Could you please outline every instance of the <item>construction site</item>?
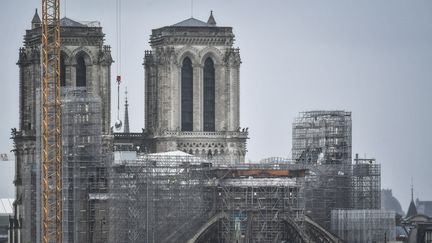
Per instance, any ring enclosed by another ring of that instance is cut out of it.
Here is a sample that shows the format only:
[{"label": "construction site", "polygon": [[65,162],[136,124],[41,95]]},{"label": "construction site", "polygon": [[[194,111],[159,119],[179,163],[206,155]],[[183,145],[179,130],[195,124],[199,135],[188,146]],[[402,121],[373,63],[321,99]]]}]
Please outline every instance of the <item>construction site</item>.
[{"label": "construction site", "polygon": [[139,155],[133,161],[129,155],[127,160],[116,160],[110,170],[110,191],[109,195],[110,223],[110,242],[144,242],[176,242],[281,242],[285,241],[304,242],[309,239],[304,224],[304,183],[307,170],[295,165],[262,165],[258,164],[232,165],[216,159],[205,159],[184,155],[178,151],[176,155],[160,154]]},{"label": "construction site", "polygon": [[[276,158],[268,159],[266,163],[234,165],[221,158],[208,159],[191,156],[180,151],[156,154],[137,154],[132,145],[122,145],[129,151],[117,151],[109,175],[110,242],[117,242],[148,242],[337,242],[341,242],[337,235],[330,232],[332,209],[379,209],[380,183],[380,167],[376,164],[330,165],[307,165],[296,163],[288,159]],[[363,203],[359,198],[367,199],[367,203]]]},{"label": "construction site", "polygon": [[[102,137],[100,136],[102,128],[100,119],[101,109],[101,101],[98,97],[93,95],[82,88],[66,89],[63,92],[62,108],[63,112],[62,127],[63,149],[64,153],[63,160],[63,226],[63,242],[75,242],[74,239],[78,239],[83,242],[91,242],[95,235],[94,229],[101,213],[107,210],[101,205],[95,205],[95,199],[93,195],[108,192],[107,183],[107,171],[105,163],[111,158],[104,155],[102,149]],[[99,239],[104,240],[103,235],[98,235]]]},{"label": "construction site", "polygon": [[[12,130],[16,162],[14,215],[9,221],[9,243],[54,242],[170,243],[179,242],[196,243],[345,242],[349,242],[354,231],[345,229],[349,219],[365,216],[349,210],[380,210],[381,167],[374,159],[356,157],[352,163],[352,136],[351,111],[318,111],[302,112],[293,124],[292,151],[292,158],[269,158],[256,163],[245,163],[246,143],[249,135],[248,128],[240,128],[240,51],[233,46],[234,36],[231,27],[218,27],[212,12],[207,22],[191,18],[172,25],[154,29],[150,38],[151,51],[144,51],[146,110],[146,127],[140,132],[130,132],[127,100],[125,104],[124,125],[119,115],[121,74],[117,72],[117,119],[111,128],[111,48],[104,44],[104,34],[99,24],[74,21],[68,18],[59,19],[59,0],[43,0],[42,22],[36,10],[31,29],[26,32],[24,46],[19,52],[20,82],[20,128]],[[365,239],[375,239],[385,230],[392,227],[392,221],[387,221],[380,231],[370,236],[367,230],[362,231]],[[347,210],[348,217],[339,216],[335,210]],[[119,24],[120,8],[117,0],[117,24]],[[193,85],[202,81],[204,86]]]},{"label": "construction site", "polygon": [[380,197],[381,185],[381,168],[375,159],[359,158],[357,153],[353,164],[352,157],[352,125],[351,112],[337,110],[331,111],[302,111],[292,124],[293,133],[292,142],[292,158],[295,163],[305,165],[309,170],[311,176],[306,181],[305,193],[306,203],[305,209],[308,215],[325,228],[330,229],[332,209],[380,209],[381,205]]}]

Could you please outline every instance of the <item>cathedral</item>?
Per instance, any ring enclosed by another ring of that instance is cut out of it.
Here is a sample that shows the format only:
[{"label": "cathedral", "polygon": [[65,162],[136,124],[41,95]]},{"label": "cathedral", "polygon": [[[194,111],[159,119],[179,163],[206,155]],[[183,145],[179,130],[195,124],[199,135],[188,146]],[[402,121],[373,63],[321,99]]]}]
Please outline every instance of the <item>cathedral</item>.
[{"label": "cathedral", "polygon": [[[110,47],[104,45],[104,35],[100,26],[96,23],[88,25],[77,22],[64,17],[61,21],[61,85],[63,117],[62,121],[63,167],[63,218],[64,242],[91,242],[92,235],[88,231],[95,223],[93,215],[95,214],[94,203],[89,200],[89,193],[106,190],[103,184],[104,169],[108,156],[102,159],[102,155],[112,151],[112,135],[110,125],[110,68],[112,61]],[[12,135],[16,160],[16,171],[14,183],[16,190],[16,199],[14,205],[14,218],[10,220],[10,236],[11,242],[39,242],[41,229],[40,217],[41,213],[41,124],[41,21],[36,11],[31,24],[31,29],[27,30],[24,39],[24,47],[20,48],[18,61],[19,71],[19,129],[12,129]]]},{"label": "cathedral", "polygon": [[159,152],[180,150],[193,155],[203,157],[217,157],[233,163],[243,163],[245,157],[248,134],[247,129],[240,129],[240,66],[241,62],[239,49],[233,47],[234,37],[231,27],[218,27],[212,13],[207,22],[191,18],[170,26],[154,29],[150,38],[151,51],[145,51],[144,61],[145,77],[145,128],[142,135],[134,134],[116,134],[115,142],[132,142],[143,151]]},{"label": "cathedral", "polygon": [[[106,242],[107,223],[108,167],[113,159],[112,152],[123,145],[132,145],[133,149],[143,153],[155,153],[179,150],[199,157],[216,158],[234,164],[244,163],[249,129],[240,127],[240,58],[239,49],[234,47],[234,35],[231,27],[218,27],[212,13],[207,22],[191,18],[172,25],[153,30],[150,39],[151,50],[144,52],[145,92],[145,103],[142,107],[145,111],[145,128],[140,132],[114,133],[111,124],[111,68],[112,60],[110,47],[105,45],[103,29],[98,22],[83,23],[67,18],[61,20],[61,67],[63,166],[63,242]],[[24,45],[19,51],[19,127],[11,130],[16,161],[14,215],[10,220],[10,243],[30,242],[40,242],[41,238],[41,195],[41,137],[40,95],[41,83],[41,21],[36,10],[31,26],[24,36]]]}]

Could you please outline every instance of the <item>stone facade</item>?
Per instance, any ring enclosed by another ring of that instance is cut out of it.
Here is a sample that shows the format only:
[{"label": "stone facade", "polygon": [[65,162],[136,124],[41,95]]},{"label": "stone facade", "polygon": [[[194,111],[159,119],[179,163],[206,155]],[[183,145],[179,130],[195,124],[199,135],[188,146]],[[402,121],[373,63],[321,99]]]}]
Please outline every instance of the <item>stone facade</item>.
[{"label": "stone facade", "polygon": [[[40,108],[41,68],[41,23],[37,12],[32,21],[32,28],[26,31],[24,38],[24,47],[20,48],[18,61],[19,71],[19,129],[12,129],[12,138],[14,142],[16,163],[16,171],[14,183],[16,190],[16,199],[14,205],[14,216],[10,223],[13,238],[9,242],[40,242],[40,156],[38,146],[40,146]],[[103,144],[103,151],[112,151],[107,147],[112,146],[112,140],[110,124],[110,68],[112,61],[110,47],[103,45],[104,37],[101,27],[95,22],[88,26],[63,17],[61,21],[61,63],[62,83],[69,88],[77,86],[77,74],[81,76],[81,87],[89,96],[101,99],[101,110],[99,119],[101,123],[101,131],[99,135]],[[78,66],[77,61],[81,57],[81,73],[77,71]]]},{"label": "stone facade", "polygon": [[[247,129],[240,128],[239,71],[241,63],[239,49],[233,48],[234,36],[231,27],[217,27],[212,15],[207,23],[194,19],[189,19],[175,25],[153,30],[151,41],[152,51],[146,51],[144,64],[145,72],[146,128],[140,133],[124,133],[113,136],[111,130],[111,96],[110,85],[112,61],[110,47],[104,45],[104,34],[98,23],[83,24],[67,18],[61,19],[61,74],[62,94],[72,94],[77,97],[68,100],[63,96],[64,119],[63,124],[63,242],[106,242],[107,220],[107,178],[106,171],[114,148],[131,143],[139,150],[147,153],[179,150],[205,157],[221,157],[232,163],[243,163],[246,151]],[[24,47],[19,50],[19,128],[12,130],[16,163],[14,217],[10,219],[11,243],[41,242],[41,185],[40,180],[41,114],[40,94],[41,84],[41,22],[36,12],[30,28],[24,37]],[[182,64],[186,58],[191,62],[193,76],[189,76],[192,86],[190,104],[191,129],[181,128],[184,117],[182,102]],[[94,102],[97,112],[84,108]]]},{"label": "stone facade", "polygon": [[[174,25],[153,30],[150,39],[151,51],[146,51],[144,59],[145,75],[145,99],[146,129],[154,139],[155,152],[179,150],[199,156],[221,156],[234,163],[243,163],[246,150],[247,129],[240,129],[240,66],[241,62],[239,49],[233,47],[234,37],[231,27],[217,27],[212,14],[207,23],[191,18]],[[186,96],[190,94],[183,90],[182,82],[185,76],[183,66],[186,59],[191,62],[191,97],[188,104],[192,103],[189,130],[182,121],[186,120],[182,105]],[[206,72],[205,66],[206,61],[212,64],[210,77],[214,82],[214,87],[210,84],[210,90],[205,86]],[[210,109],[210,115],[206,118],[208,113],[205,109]],[[206,125],[206,119],[211,120]]]}]

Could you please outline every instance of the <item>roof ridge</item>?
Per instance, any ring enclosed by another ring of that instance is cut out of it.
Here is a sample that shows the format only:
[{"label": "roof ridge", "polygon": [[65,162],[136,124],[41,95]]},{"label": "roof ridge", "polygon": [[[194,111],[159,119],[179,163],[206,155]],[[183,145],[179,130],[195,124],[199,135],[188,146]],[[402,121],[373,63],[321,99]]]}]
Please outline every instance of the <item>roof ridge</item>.
[{"label": "roof ridge", "polygon": [[86,25],[74,20],[67,17],[62,17],[64,18],[61,18],[60,22],[61,26],[76,27],[87,27],[87,25]]},{"label": "roof ridge", "polygon": [[177,27],[211,27],[211,25],[201,20],[192,17],[187,19],[186,19],[175,24],[174,24],[170,26]]}]

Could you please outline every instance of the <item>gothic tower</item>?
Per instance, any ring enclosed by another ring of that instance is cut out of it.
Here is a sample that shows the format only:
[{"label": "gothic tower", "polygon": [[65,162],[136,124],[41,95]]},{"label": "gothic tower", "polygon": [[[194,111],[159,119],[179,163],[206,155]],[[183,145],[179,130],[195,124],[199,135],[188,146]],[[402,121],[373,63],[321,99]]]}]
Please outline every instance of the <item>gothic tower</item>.
[{"label": "gothic tower", "polygon": [[220,156],[236,163],[243,163],[246,151],[247,129],[240,130],[240,58],[239,49],[233,47],[234,37],[231,27],[218,27],[212,13],[207,22],[191,18],[170,26],[154,29],[150,38],[151,51],[146,51],[144,60],[145,74],[145,99],[146,129],[154,138],[156,152],[179,150],[199,156],[208,157]]},{"label": "gothic tower", "polygon": [[[63,175],[68,175],[68,170],[80,162],[79,157],[67,148],[82,149],[87,149],[83,143],[92,144],[100,140],[100,151],[93,150],[84,155],[94,155],[103,154],[103,150],[108,150],[112,140],[110,126],[110,68],[112,60],[109,46],[104,46],[104,35],[101,28],[97,22],[80,23],[64,17],[61,21],[61,75],[62,95],[68,99],[63,98],[63,116],[74,122],[68,123],[62,122],[62,129],[79,127],[85,132],[89,124],[96,128],[86,134],[82,132],[73,134],[74,140],[63,135]],[[18,64],[19,68],[19,129],[12,129],[12,138],[14,142],[16,162],[16,171],[14,183],[16,190],[16,199],[14,205],[14,216],[10,221],[12,238],[10,242],[39,242],[40,238],[40,142],[40,99],[41,77],[41,21],[36,11],[31,24],[31,29],[26,31],[24,38],[24,47],[20,48]],[[63,198],[71,197],[68,192],[72,185],[63,176]],[[87,181],[91,177],[96,177],[96,173],[86,171],[81,174]],[[67,204],[64,202],[64,215],[68,213]],[[96,123],[88,121],[96,114]],[[97,112],[92,111],[92,107],[96,107]],[[79,220],[76,218],[68,218],[72,220]],[[77,237],[75,242],[81,242]],[[68,225],[64,220],[63,226]],[[79,211],[72,216],[79,215]],[[64,242],[71,242],[65,238]],[[85,195],[87,201],[89,196]]]}]

